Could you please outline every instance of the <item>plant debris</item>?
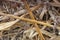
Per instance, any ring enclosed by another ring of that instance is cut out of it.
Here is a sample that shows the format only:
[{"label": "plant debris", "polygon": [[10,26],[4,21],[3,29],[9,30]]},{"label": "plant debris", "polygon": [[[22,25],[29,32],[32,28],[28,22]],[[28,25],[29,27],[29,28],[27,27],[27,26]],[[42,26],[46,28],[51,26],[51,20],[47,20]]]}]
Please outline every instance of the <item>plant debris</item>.
[{"label": "plant debris", "polygon": [[60,18],[60,0],[0,0],[0,40],[60,40],[59,36],[60,38],[60,20],[59,22]]}]

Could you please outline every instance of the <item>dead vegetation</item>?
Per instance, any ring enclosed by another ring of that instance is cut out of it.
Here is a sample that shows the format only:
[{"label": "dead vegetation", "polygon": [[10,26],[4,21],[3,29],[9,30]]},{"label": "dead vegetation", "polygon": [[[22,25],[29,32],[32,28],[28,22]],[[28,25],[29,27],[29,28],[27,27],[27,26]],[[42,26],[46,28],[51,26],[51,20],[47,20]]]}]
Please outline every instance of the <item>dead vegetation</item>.
[{"label": "dead vegetation", "polygon": [[60,40],[60,0],[0,0],[0,40]]}]

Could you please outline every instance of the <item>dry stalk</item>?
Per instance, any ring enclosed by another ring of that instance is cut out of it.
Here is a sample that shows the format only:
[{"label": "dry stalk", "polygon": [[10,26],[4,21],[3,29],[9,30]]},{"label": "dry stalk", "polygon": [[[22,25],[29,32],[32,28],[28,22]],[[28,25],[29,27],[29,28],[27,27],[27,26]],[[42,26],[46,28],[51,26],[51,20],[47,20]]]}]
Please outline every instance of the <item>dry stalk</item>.
[{"label": "dry stalk", "polygon": [[[29,5],[28,5],[26,0],[25,1],[24,0],[25,6],[31,18],[31,19],[35,20],[35,19],[32,12],[29,7]],[[40,30],[37,24],[35,22],[34,26],[35,25],[36,30],[38,33],[41,39],[41,40],[45,40],[41,31],[38,30]]]},{"label": "dry stalk", "polygon": [[10,17],[11,17],[22,20],[30,22],[35,23],[41,24],[46,26],[53,27],[53,25],[51,25],[48,23],[46,23],[39,21],[34,20],[21,17],[20,17],[13,15],[9,14],[5,14],[1,12],[0,11],[0,15],[2,15],[6,16],[6,15]]},{"label": "dry stalk", "polygon": [[[34,23],[41,24],[49,27],[53,27],[54,26],[49,23],[46,23],[39,21],[34,20],[21,17],[20,17],[13,15],[9,14],[5,14],[1,12],[0,11],[0,15],[2,15],[15,18],[18,19],[29,22]],[[57,29],[60,29],[60,27],[57,27]]]}]

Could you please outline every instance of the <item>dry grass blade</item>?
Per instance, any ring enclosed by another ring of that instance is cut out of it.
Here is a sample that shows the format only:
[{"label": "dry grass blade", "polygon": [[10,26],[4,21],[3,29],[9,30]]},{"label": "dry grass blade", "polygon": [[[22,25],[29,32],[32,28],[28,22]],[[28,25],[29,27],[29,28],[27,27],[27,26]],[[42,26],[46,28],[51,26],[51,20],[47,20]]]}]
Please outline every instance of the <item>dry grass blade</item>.
[{"label": "dry grass blade", "polygon": [[46,23],[39,21],[33,20],[21,17],[15,16],[16,15],[5,14],[1,12],[0,11],[0,15],[2,15],[6,16],[6,15],[14,18],[19,19],[21,20],[30,22],[35,23],[41,24],[46,26],[53,27],[53,25],[48,24],[50,23]]},{"label": "dry grass blade", "polygon": [[59,1],[57,0],[52,0],[56,3],[59,3]]},{"label": "dry grass blade", "polygon": [[56,7],[60,7],[60,2],[59,4],[57,3],[48,3],[51,5]]},{"label": "dry grass blade", "polygon": [[[10,16],[14,18],[18,19],[29,22],[34,23],[41,24],[49,27],[53,27],[54,26],[48,23],[46,23],[39,21],[34,20],[21,17],[15,16],[16,15],[5,14],[1,12],[0,11],[0,15],[2,15],[7,16],[5,15]],[[60,27],[57,27],[57,29],[60,29]]]},{"label": "dry grass blade", "polygon": [[5,23],[1,23],[0,26],[0,30],[3,30],[10,27],[15,24],[18,20],[14,20],[16,21],[13,21]]},{"label": "dry grass blade", "polygon": [[[24,9],[22,10],[21,10],[17,12],[14,13],[14,15],[19,15],[27,13],[28,12]],[[38,6],[35,6],[31,8],[30,7],[31,11],[34,11],[38,9],[38,7],[39,9],[41,5],[36,5]]]},{"label": "dry grass blade", "polygon": [[[0,24],[0,30],[3,30],[9,27],[10,27],[19,21],[19,19],[16,19],[15,21],[4,23]],[[28,14],[25,14],[20,17],[23,17]]]},{"label": "dry grass blade", "polygon": [[35,6],[31,8],[30,7],[31,11],[34,11],[38,9],[44,5],[39,4]]},{"label": "dry grass blade", "polygon": [[[24,2],[27,10],[30,15],[31,19],[34,19],[35,21],[35,19],[31,10],[30,10],[29,6],[26,1],[26,0]],[[38,31],[40,30],[37,24],[35,22],[34,26],[35,24],[36,30],[38,33],[41,39],[41,40],[45,40],[41,32],[42,31]]]},{"label": "dry grass blade", "polygon": [[60,38],[60,26],[59,28],[60,24],[60,20],[59,22],[60,18],[60,0],[0,0],[0,40],[60,40],[59,36]]},{"label": "dry grass blade", "polygon": [[44,6],[44,7],[39,17],[40,17],[41,21],[44,15],[47,11],[46,6]]},{"label": "dry grass blade", "polygon": [[[38,33],[33,31],[36,29],[34,28],[30,28],[32,29],[29,29],[23,32],[26,33],[30,32],[29,38],[30,37],[31,38],[35,37]],[[41,29],[42,33],[47,36],[53,38],[51,37],[55,37],[57,36],[51,33]]]},{"label": "dry grass blade", "polygon": [[60,40],[60,36],[57,37],[53,38],[49,39],[51,40]]}]

